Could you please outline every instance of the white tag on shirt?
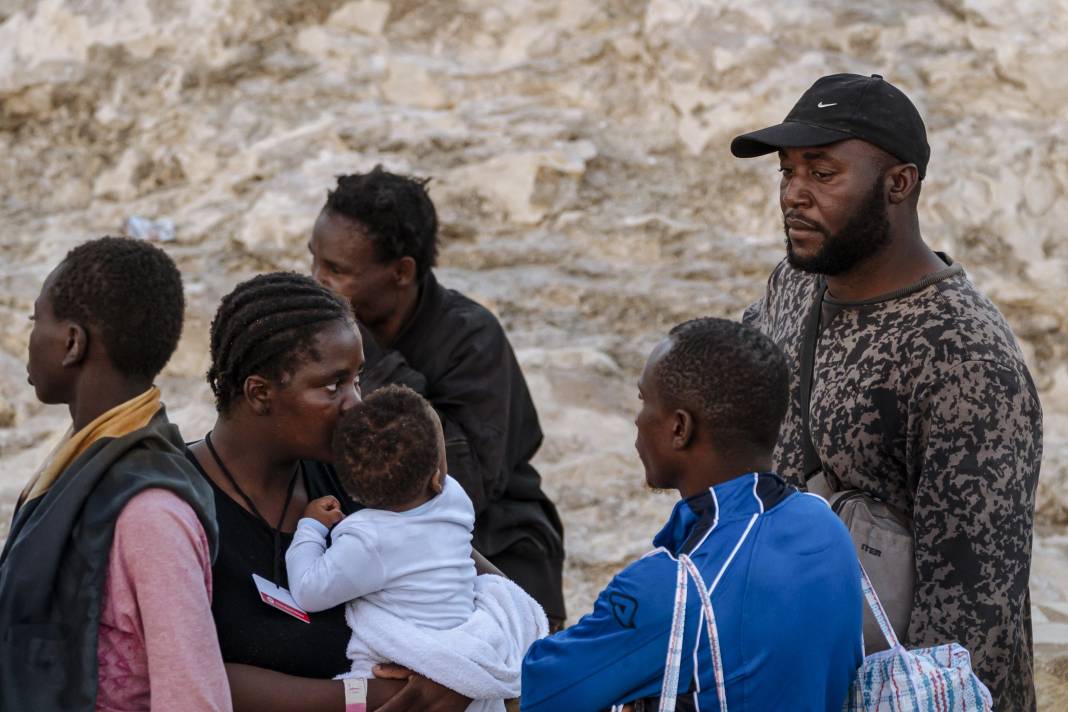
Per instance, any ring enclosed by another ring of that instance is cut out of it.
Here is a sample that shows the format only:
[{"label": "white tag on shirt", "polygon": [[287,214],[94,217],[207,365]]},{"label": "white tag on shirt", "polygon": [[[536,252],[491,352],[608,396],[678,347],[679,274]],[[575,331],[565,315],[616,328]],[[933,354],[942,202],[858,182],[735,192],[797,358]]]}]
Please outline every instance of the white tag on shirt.
[{"label": "white tag on shirt", "polygon": [[253,581],[263,602],[306,623],[310,623],[310,615],[299,607],[288,590],[256,574],[252,574]]}]

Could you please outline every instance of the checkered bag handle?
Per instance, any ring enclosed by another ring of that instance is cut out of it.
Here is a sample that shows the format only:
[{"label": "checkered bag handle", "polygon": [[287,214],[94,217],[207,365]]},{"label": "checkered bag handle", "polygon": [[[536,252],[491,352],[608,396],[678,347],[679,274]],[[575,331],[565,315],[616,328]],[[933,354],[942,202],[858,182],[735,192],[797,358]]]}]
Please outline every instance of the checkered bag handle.
[{"label": "checkered bag handle", "polygon": [[886,613],[862,564],[858,560],[858,564],[860,568],[862,589],[867,603],[880,629],[891,649],[898,647],[900,643]]},{"label": "checkered bag handle", "polygon": [[699,591],[710,644],[713,667],[717,690],[717,694],[721,712],[727,712],[727,703],[724,670],[720,644],[714,611],[711,602],[711,594],[708,590],[696,567],[688,556],[684,555],[680,559],[685,564]]},{"label": "checkered bag handle", "polygon": [[[660,701],[659,712],[675,712],[682,653],[682,646],[685,629],[687,590],[687,577],[692,578],[698,591],[709,638],[720,711],[727,712],[727,700],[721,651],[714,611],[711,604],[710,594],[697,568],[686,554],[681,554],[678,561],[675,603],[667,657]],[[699,628],[696,635],[700,636]]]},{"label": "checkered bag handle", "polygon": [[676,590],[674,604],[673,617],[666,660],[660,700],[659,712],[674,712],[676,704],[677,693],[680,671],[683,639],[685,630],[686,604],[687,600],[687,571],[681,559],[677,562]]}]

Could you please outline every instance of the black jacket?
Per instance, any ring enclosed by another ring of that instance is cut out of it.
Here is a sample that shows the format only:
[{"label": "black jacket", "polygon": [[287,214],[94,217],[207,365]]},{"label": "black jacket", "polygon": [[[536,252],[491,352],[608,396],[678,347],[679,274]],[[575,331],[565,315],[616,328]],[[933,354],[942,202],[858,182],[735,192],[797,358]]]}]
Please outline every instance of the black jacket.
[{"label": "black jacket", "polygon": [[164,488],[177,494],[193,508],[204,528],[214,557],[218,545],[212,490],[184,456],[184,445],[177,427],[169,422],[162,408],[145,427],[119,438],[101,438],[77,458],[44,495],[31,500],[17,510],[0,559],[0,711],[27,712],[41,710],[92,711],[95,705],[98,681],[97,658],[98,627],[115,521],[130,498],[148,488]]},{"label": "black jacket", "polygon": [[563,561],[562,525],[554,505],[541,490],[541,478],[529,462],[540,446],[543,437],[534,405],[518,363],[500,323],[488,310],[456,291],[441,287],[431,271],[421,281],[420,294],[414,313],[389,351],[379,348],[364,328],[366,362],[363,377],[364,392],[389,383],[404,383],[428,398],[442,419],[450,475],[460,482],[473,501],[476,515],[473,546],[491,560],[503,552],[529,559]]}]

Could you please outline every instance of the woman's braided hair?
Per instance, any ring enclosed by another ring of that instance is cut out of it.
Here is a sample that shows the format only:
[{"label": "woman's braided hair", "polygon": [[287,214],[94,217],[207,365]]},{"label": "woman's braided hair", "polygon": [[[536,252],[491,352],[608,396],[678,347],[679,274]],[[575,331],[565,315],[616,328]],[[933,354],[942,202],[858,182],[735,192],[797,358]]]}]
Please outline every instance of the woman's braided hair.
[{"label": "woman's braided hair", "polygon": [[214,394],[218,412],[225,414],[242,392],[245,381],[250,375],[257,374],[272,380],[280,380],[306,357],[318,358],[314,348],[315,337],[330,323],[338,321],[352,322],[353,317],[349,305],[333,292],[310,277],[291,272],[277,272],[257,276],[240,284],[222,300],[211,325],[210,336],[211,366],[207,373],[207,380]]}]

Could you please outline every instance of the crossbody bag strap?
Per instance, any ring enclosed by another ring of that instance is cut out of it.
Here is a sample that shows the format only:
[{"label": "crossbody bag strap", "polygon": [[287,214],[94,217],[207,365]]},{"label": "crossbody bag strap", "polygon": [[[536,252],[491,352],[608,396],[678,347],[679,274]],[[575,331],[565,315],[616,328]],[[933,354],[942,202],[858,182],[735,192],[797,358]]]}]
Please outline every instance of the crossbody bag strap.
[{"label": "crossbody bag strap", "polygon": [[822,464],[813,444],[810,428],[810,409],[815,353],[818,341],[823,299],[827,289],[826,283],[821,280],[814,300],[807,314],[803,327],[803,337],[800,355],[800,385],[803,463],[803,481],[806,483],[822,469]]}]

